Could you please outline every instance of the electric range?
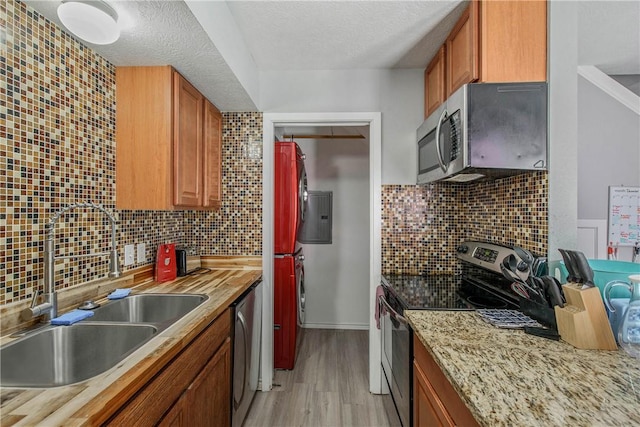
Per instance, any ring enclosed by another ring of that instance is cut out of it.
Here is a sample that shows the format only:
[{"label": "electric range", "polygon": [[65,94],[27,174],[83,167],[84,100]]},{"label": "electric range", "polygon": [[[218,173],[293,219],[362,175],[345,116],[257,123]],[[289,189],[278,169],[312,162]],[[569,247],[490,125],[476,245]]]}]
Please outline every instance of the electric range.
[{"label": "electric range", "polygon": [[[394,308],[400,315],[405,310],[473,310],[481,308],[519,309],[519,296],[511,290],[511,282],[502,275],[500,265],[503,259],[515,252],[511,247],[475,241],[466,241],[456,249],[456,256],[460,263],[461,274],[445,274],[401,275],[385,274],[382,278],[382,284],[385,294],[393,305],[398,305]],[[521,278],[525,281],[529,273],[521,272]]]},{"label": "electric range", "polygon": [[[511,289],[511,282],[503,277],[500,264],[509,255],[516,255],[512,247],[474,241],[466,241],[456,249],[456,256],[460,263],[461,274],[447,275],[383,275],[381,285],[383,292],[378,297],[382,349],[381,356],[383,379],[383,393],[386,397],[383,402],[391,424],[407,427],[413,425],[412,412],[413,388],[411,370],[413,355],[412,329],[404,315],[405,310],[427,309],[432,310],[472,310],[480,308],[508,308],[517,309],[519,305],[519,298]],[[528,272],[521,272],[521,277],[524,281],[528,276]]]}]

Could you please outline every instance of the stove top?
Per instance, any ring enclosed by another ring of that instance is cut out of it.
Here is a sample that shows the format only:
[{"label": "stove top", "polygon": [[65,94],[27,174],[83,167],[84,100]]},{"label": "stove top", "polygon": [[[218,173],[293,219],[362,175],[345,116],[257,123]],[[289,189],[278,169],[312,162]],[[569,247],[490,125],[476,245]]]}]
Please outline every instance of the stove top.
[{"label": "stove top", "polygon": [[471,310],[481,308],[518,308],[518,297],[510,290],[510,283],[501,274],[500,263],[503,258],[514,251],[510,248],[494,244],[469,241],[462,244],[457,250],[457,256],[461,263],[462,274],[434,275],[401,275],[385,274],[382,281],[386,291],[398,305],[397,309],[404,310],[410,309],[449,310]]},{"label": "stove top", "polygon": [[383,281],[399,300],[404,309],[425,309],[425,308],[437,310],[472,310],[463,300],[458,293],[461,281],[461,276],[457,275],[436,275],[428,276],[406,275],[383,275]]}]

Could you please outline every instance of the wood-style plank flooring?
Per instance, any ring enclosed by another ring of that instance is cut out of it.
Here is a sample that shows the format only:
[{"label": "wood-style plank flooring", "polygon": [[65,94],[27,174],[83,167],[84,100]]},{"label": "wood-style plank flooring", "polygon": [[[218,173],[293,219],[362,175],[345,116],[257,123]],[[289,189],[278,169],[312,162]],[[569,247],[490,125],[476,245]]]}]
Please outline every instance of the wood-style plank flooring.
[{"label": "wood-style plank flooring", "polygon": [[368,331],[304,329],[295,368],[291,371],[276,370],[274,380],[274,386],[272,392],[257,392],[244,424],[245,427],[317,427],[350,426],[387,427],[389,424],[383,407],[382,396],[369,393],[368,381]]}]

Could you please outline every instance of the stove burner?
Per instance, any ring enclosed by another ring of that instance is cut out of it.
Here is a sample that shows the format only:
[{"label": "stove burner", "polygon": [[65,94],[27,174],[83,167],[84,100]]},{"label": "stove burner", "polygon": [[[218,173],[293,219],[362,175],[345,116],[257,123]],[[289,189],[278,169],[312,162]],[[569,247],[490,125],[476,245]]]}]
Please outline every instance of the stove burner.
[{"label": "stove burner", "polygon": [[505,308],[509,305],[506,302],[490,296],[478,295],[473,295],[466,298],[468,302],[477,308],[491,308],[500,309]]}]

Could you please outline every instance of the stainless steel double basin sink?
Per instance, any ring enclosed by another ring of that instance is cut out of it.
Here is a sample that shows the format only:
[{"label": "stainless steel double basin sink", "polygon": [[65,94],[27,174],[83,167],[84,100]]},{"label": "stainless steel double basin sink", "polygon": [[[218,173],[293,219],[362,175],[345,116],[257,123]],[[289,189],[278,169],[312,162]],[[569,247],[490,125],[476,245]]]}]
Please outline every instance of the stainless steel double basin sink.
[{"label": "stainless steel double basin sink", "polygon": [[24,337],[11,342],[0,348],[0,387],[26,387],[43,388],[67,385],[87,380],[112,368],[149,340],[204,302],[209,297],[199,294],[141,294],[111,301],[94,310],[94,316],[70,326],[46,326]]}]

